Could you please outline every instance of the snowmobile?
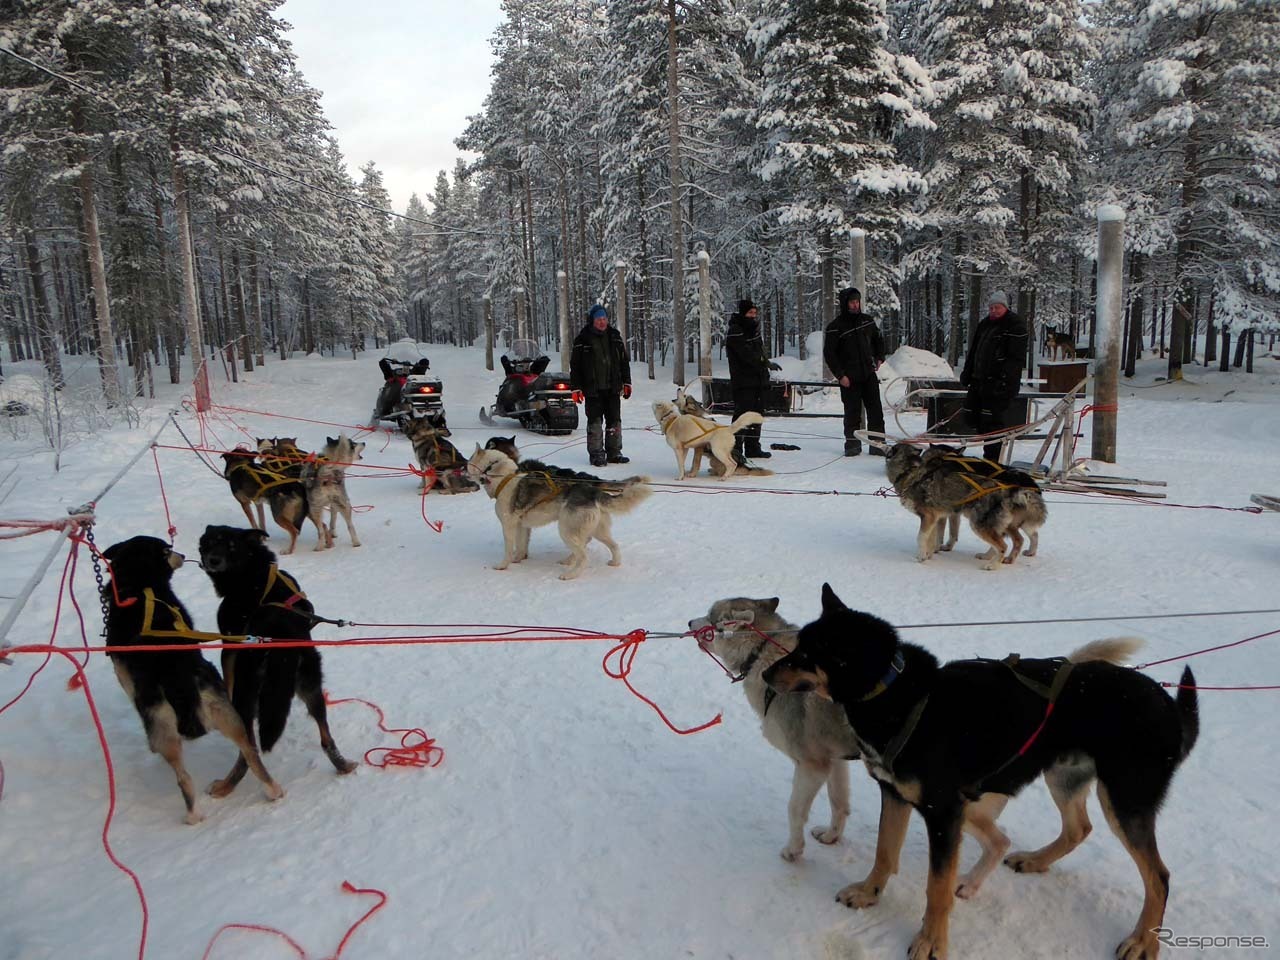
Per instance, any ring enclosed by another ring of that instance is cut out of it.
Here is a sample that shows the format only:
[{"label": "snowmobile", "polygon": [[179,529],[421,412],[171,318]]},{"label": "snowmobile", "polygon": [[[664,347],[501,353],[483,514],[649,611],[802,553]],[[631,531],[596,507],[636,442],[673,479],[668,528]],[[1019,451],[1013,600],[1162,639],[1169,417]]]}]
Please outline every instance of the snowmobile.
[{"label": "snowmobile", "polygon": [[443,412],[442,381],[429,373],[429,360],[413,340],[406,338],[390,344],[379,364],[384,378],[370,423],[375,426],[381,419],[400,422],[404,419],[439,415]]},{"label": "snowmobile", "polygon": [[558,435],[571,433],[578,427],[579,418],[568,376],[565,372],[547,371],[550,361],[533,340],[516,340],[512,345],[511,356],[503,354],[501,361],[506,376],[498,391],[495,403],[487,409],[481,408],[480,421],[489,426],[495,425],[493,417],[508,417],[517,419],[523,427],[543,434]]}]

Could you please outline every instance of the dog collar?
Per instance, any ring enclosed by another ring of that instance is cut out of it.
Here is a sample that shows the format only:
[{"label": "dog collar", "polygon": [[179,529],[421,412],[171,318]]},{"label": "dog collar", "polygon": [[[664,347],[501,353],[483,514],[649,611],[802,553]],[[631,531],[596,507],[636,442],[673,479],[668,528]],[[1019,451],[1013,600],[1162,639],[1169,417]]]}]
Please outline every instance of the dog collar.
[{"label": "dog collar", "polygon": [[868,701],[882,694],[903,672],[905,663],[901,650],[897,650],[885,675],[881,678],[870,692],[861,698],[862,701]]}]

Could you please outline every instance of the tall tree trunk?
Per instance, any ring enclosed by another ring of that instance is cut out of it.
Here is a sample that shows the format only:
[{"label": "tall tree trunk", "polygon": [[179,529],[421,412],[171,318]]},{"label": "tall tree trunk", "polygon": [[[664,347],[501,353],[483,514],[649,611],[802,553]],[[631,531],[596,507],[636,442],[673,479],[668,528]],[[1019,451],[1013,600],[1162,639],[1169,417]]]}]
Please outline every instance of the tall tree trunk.
[{"label": "tall tree trunk", "polygon": [[685,311],[683,294],[685,249],[682,205],[683,181],[678,79],[678,59],[676,11],[676,0],[667,0],[667,41],[670,201],[672,239],[671,243],[674,353],[673,364],[673,382],[682,387],[685,383]]},{"label": "tall tree trunk", "polygon": [[65,384],[57,343],[53,333],[42,264],[34,230],[28,227],[23,232],[28,271],[30,275],[36,331],[46,371],[54,389],[61,390]]},{"label": "tall tree trunk", "polygon": [[1209,366],[1217,357],[1217,342],[1215,328],[1216,286],[1210,290],[1210,299],[1206,324],[1206,333],[1204,359],[1204,366]]},{"label": "tall tree trunk", "polygon": [[[185,173],[181,165],[181,145],[178,137],[176,121],[170,121],[168,135],[175,210],[182,269],[182,310],[193,371],[193,377],[198,380],[208,376],[203,353],[204,346],[203,335],[197,306],[194,249],[190,223],[188,190]],[[163,89],[167,99],[173,97],[172,60],[165,35],[162,31],[157,39],[161,54]]]},{"label": "tall tree trunk", "polygon": [[[79,158],[80,172],[77,179],[84,231],[83,241],[92,279],[96,320],[98,362],[104,397],[108,406],[117,406],[121,399],[115,359],[115,339],[110,312],[110,298],[107,288],[105,268],[98,225],[92,161],[88,156],[83,155]],[[78,97],[73,99],[71,108],[72,128],[79,135],[85,135],[85,125],[82,105]]]},{"label": "tall tree trunk", "polygon": [[947,358],[952,367],[957,367],[963,347],[967,346],[964,319],[962,315],[962,283],[961,270],[962,238],[958,233],[955,239],[952,260],[951,301],[951,322]]},{"label": "tall tree trunk", "polygon": [[1143,277],[1144,255],[1136,252],[1131,255],[1130,272],[1130,282],[1132,297],[1129,309],[1129,319],[1126,332],[1124,371],[1125,377],[1134,377],[1136,368],[1136,361],[1142,336],[1142,324],[1144,313],[1143,288],[1142,283]]},{"label": "tall tree trunk", "polygon": [[251,297],[250,301],[253,332],[253,345],[256,362],[260,366],[265,363],[264,328],[262,308],[262,297],[256,239],[250,239],[249,246]]},{"label": "tall tree trunk", "polygon": [[231,292],[236,319],[239,349],[243,359],[243,367],[246,373],[254,370],[253,348],[245,308],[245,294],[238,247],[234,241],[231,246],[232,252],[232,275],[230,279]]},{"label": "tall tree trunk", "polygon": [[802,361],[807,358],[806,334],[804,320],[804,305],[803,262],[800,244],[798,240],[795,255],[795,322],[798,356]]}]

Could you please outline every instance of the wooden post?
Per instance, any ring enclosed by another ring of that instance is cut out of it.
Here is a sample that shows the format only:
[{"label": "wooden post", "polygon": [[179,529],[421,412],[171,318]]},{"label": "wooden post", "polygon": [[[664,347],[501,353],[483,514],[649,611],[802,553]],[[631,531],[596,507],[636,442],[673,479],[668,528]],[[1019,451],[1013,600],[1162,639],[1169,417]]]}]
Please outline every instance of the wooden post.
[{"label": "wooden post", "polygon": [[711,295],[711,287],[709,273],[710,257],[706,250],[699,250],[696,256],[699,282],[700,353],[699,362],[699,376],[711,378],[712,350]]},{"label": "wooden post", "polygon": [[563,270],[558,270],[556,275],[558,284],[559,334],[561,353],[561,372],[568,372],[569,368],[572,349],[572,343],[569,334],[568,303],[568,274]]},{"label": "wooden post", "polygon": [[[624,343],[628,343],[626,289],[626,282],[625,278],[626,266],[625,262],[617,261],[615,265],[615,304],[614,317],[616,326]],[[635,354],[628,345],[629,355]]]},{"label": "wooden post", "polygon": [[516,287],[513,291],[516,309],[516,339],[527,339],[527,334],[525,292],[522,287]]},{"label": "wooden post", "polygon": [[1116,461],[1117,405],[1123,309],[1123,236],[1125,213],[1120,206],[1104,205],[1098,208],[1098,282],[1096,308],[1100,348],[1095,356],[1093,404],[1099,408],[1094,413],[1091,454],[1093,459],[1112,463]]},{"label": "wooden post", "polygon": [[492,304],[491,297],[486,294],[483,298],[483,302],[485,337],[485,366],[488,371],[494,371],[494,346],[495,340]]}]

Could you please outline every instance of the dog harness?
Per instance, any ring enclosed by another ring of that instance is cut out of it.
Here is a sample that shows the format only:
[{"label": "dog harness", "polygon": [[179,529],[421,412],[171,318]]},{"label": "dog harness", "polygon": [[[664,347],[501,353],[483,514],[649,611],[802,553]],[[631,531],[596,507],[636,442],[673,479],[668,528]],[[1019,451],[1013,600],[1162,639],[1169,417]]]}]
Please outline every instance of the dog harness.
[{"label": "dog harness", "polygon": [[[297,603],[306,599],[306,595],[301,591],[296,582],[288,573],[281,571],[276,563],[271,563],[266,584],[259,603],[259,607],[266,606],[277,607],[311,619],[312,613],[293,609]],[[274,593],[278,594],[287,590],[286,598],[282,600],[268,600]],[[278,591],[277,587],[284,588]]]},{"label": "dog harness", "polygon": [[[156,597],[151,588],[144,588],[142,592],[143,602],[143,622],[139,633],[140,637],[163,639],[185,639],[195,643],[206,642],[228,642],[232,643],[247,642],[252,638],[245,635],[231,636],[195,630],[188,625],[179,608]],[[171,629],[158,629],[153,625],[157,604],[167,610],[174,625]]]},{"label": "dog harness", "polygon": [[[658,423],[665,437],[669,434],[670,430],[681,414],[678,410],[674,410]],[[701,422],[697,422],[697,426],[702,432],[689,443],[695,444],[704,437],[709,435],[720,429],[726,429],[726,425],[713,423],[710,428],[704,426]],[[696,422],[701,420],[702,419],[690,414]]]},{"label": "dog harness", "polygon": [[[1008,668],[1015,678],[1030,690],[1046,700],[1046,710],[1041,722],[1015,754],[1011,756],[992,771],[979,778],[980,783],[1002,772],[1030,749],[1044,729],[1075,664],[1065,658],[1052,658],[1058,665],[1051,681],[1047,686],[1018,671],[1017,666],[1020,661],[1020,654],[1012,653],[999,662],[977,657],[977,662],[997,662]],[[912,708],[902,729],[887,744],[881,763],[892,775],[894,764],[916,729],[927,705],[929,697],[926,693]],[[863,699],[868,700],[884,690],[878,684],[877,689]]]},{"label": "dog harness", "polygon": [[[955,455],[943,455],[942,460],[958,465],[963,470],[958,475],[974,489],[974,493],[955,504],[952,509],[959,508],[990,494],[1003,490],[1026,489],[1020,484],[1011,484],[995,479],[1008,471],[1007,467],[984,458]],[[995,471],[978,473],[975,467],[978,463],[995,467]],[[984,479],[993,482],[990,486],[983,483]]]},{"label": "dog harness", "polygon": [[281,485],[296,482],[296,479],[264,467],[255,465],[246,460],[239,460],[231,466],[224,475],[229,480],[236,472],[247,472],[258,486],[256,493],[250,498],[255,501],[259,499],[269,490]]}]

